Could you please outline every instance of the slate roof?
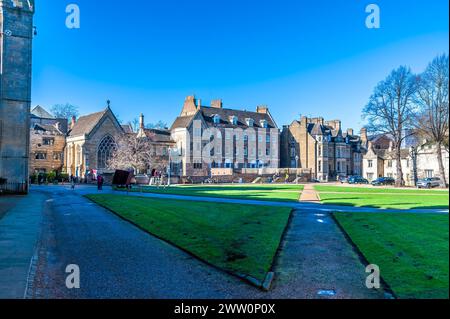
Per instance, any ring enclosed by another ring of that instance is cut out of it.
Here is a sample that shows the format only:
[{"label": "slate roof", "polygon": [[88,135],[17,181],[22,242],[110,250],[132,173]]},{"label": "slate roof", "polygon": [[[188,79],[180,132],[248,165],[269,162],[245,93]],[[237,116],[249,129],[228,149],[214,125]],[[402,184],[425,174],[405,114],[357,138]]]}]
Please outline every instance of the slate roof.
[{"label": "slate roof", "polygon": [[121,125],[122,128],[126,134],[130,134],[134,133],[132,128],[131,125],[127,124],[123,125]]},{"label": "slate roof", "polygon": [[50,132],[50,133],[63,135],[64,133],[55,126],[54,125],[40,124],[35,124],[33,128],[33,130],[37,131]]},{"label": "slate roof", "polygon": [[172,125],[171,130],[178,128],[184,128],[188,127],[188,126],[194,117],[195,116],[184,116],[182,117],[177,117],[173,124]]},{"label": "slate roof", "polygon": [[159,143],[174,143],[174,142],[171,137],[171,133],[169,130],[163,129],[144,129],[145,134],[152,142]]},{"label": "slate roof", "polygon": [[[374,149],[374,153],[379,157],[385,160],[392,159],[396,159],[396,156],[395,151],[391,151],[386,149]],[[410,157],[410,153],[409,149],[401,149],[401,159],[406,159]]]},{"label": "slate roof", "polygon": [[79,136],[87,134],[89,134],[94,128],[108,110],[107,108],[106,110],[88,115],[80,117],[77,121],[75,125],[71,130],[69,134],[71,136]]},{"label": "slate roof", "polygon": [[[253,128],[263,127],[261,121],[265,120],[267,123],[267,128],[277,128],[276,124],[273,120],[270,114],[225,108],[218,108],[201,106],[198,112],[200,112],[208,126],[212,127],[216,126],[234,128],[238,127],[245,129],[249,127],[247,124],[247,119],[252,119],[254,122]],[[195,115],[185,116],[178,117],[172,125],[171,130],[178,128],[184,128],[188,127]],[[214,115],[220,115],[220,124],[214,124]],[[237,117],[237,125],[233,125],[232,118],[233,116]]]},{"label": "slate roof", "polygon": [[31,115],[39,118],[52,119],[56,118],[42,107],[38,105],[36,107],[31,110]]}]

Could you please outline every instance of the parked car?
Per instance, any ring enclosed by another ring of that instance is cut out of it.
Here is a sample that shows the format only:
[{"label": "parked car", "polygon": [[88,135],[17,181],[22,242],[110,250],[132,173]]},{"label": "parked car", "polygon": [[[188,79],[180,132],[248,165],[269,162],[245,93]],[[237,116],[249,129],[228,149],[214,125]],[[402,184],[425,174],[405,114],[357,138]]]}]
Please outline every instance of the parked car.
[{"label": "parked car", "polygon": [[417,186],[419,188],[429,188],[438,187],[441,185],[441,181],[440,178],[434,177],[433,178],[429,178],[421,179],[418,181]]},{"label": "parked car", "polygon": [[341,182],[342,184],[347,183],[348,183],[348,181],[349,177],[340,176],[338,179],[340,183]]},{"label": "parked car", "polygon": [[374,186],[390,185],[394,185],[395,183],[395,179],[390,177],[381,177],[371,182],[373,183],[370,183]]},{"label": "parked car", "polygon": [[360,176],[352,176],[348,178],[348,183],[351,184],[369,184],[369,181],[366,179]]}]

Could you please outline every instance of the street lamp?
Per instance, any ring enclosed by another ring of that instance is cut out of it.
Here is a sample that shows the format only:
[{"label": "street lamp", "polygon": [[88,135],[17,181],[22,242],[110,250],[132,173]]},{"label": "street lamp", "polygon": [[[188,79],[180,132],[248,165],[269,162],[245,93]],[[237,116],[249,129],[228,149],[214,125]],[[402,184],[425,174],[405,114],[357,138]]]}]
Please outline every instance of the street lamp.
[{"label": "street lamp", "polygon": [[178,148],[170,148],[170,146],[168,150],[169,152],[169,157],[168,174],[168,185],[170,188],[171,178],[171,170],[172,156],[172,152],[177,152],[178,154]]},{"label": "street lamp", "polygon": [[417,158],[418,152],[416,148],[417,147],[412,146],[410,149],[410,156],[412,157],[413,165],[413,172],[414,186],[417,186],[417,179],[418,181],[417,174]]},{"label": "street lamp", "polygon": [[298,165],[299,157],[297,154],[295,158],[296,162],[296,184],[298,184]]}]

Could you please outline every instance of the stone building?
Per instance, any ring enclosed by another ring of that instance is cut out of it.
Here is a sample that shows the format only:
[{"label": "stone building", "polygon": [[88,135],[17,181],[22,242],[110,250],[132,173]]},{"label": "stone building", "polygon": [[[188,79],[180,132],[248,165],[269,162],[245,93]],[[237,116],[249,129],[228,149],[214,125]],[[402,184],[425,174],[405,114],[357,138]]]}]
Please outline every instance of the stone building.
[{"label": "stone building", "polygon": [[[416,186],[416,180],[431,177],[440,177],[439,167],[437,157],[435,145],[426,141],[422,141],[401,150],[401,164],[404,182],[406,186]],[[363,159],[363,176],[370,181],[372,181],[379,177],[386,177],[397,178],[397,171],[396,167],[397,161],[395,152],[393,148],[393,142],[388,135],[377,135],[368,138],[367,147]],[[446,181],[449,182],[449,151],[443,148],[442,152]]]},{"label": "stone building", "polygon": [[10,191],[26,193],[28,189],[29,134],[30,120],[29,116],[31,97],[31,72],[34,5],[34,0],[25,1],[21,0],[0,0],[0,179],[7,179],[7,186]]},{"label": "stone building", "polygon": [[[363,157],[363,177],[367,179],[370,182],[380,177],[388,177],[396,179],[397,177],[397,170],[396,165],[397,161],[395,152],[391,144],[387,149],[383,148],[378,148],[371,142],[369,142],[367,150]],[[403,175],[403,179],[406,185],[414,185],[414,165],[409,149],[401,149],[401,163]]]},{"label": "stone building", "polygon": [[29,170],[30,174],[41,173],[48,173],[54,171],[60,173],[63,171],[64,163],[64,154],[66,142],[67,126],[67,119],[57,119],[43,108],[37,105],[31,112],[30,143],[30,153]]},{"label": "stone building", "polygon": [[[170,130],[163,128],[155,128],[149,129],[145,127],[144,115],[142,113],[140,116],[140,126],[136,136],[139,138],[147,138],[150,142],[151,147],[152,145],[152,163],[149,163],[147,168],[145,172],[136,172],[139,173],[144,173],[150,176],[154,176],[156,173],[160,173],[167,172],[169,165],[170,160],[169,156],[172,149],[176,148],[176,144],[172,139]],[[180,167],[176,164],[172,164],[172,170],[176,176],[179,171]]]},{"label": "stone building", "polygon": [[[416,153],[411,154],[415,154],[416,158],[417,172],[417,177],[419,178],[440,177],[439,165],[437,158],[437,148],[435,144],[430,143],[426,141],[423,141],[421,146],[417,147]],[[449,183],[449,167],[450,163],[449,158],[449,150],[443,147],[442,148],[442,156],[445,174],[445,179],[448,185]]]},{"label": "stone building", "polygon": [[178,151],[180,168],[173,171],[179,171],[181,175],[195,179],[200,179],[211,176],[213,170],[225,168],[231,172],[239,170],[262,168],[279,168],[279,129],[266,106],[258,106],[256,112],[224,108],[221,100],[212,101],[211,106],[205,106],[201,104],[201,100],[197,99],[193,96],[188,96],[185,101],[180,116],[176,119],[171,128],[171,135],[177,146]]},{"label": "stone building", "polygon": [[362,141],[360,137],[354,134],[353,130],[349,128],[346,132],[342,132],[341,121],[337,120],[331,121],[326,121],[322,118],[313,118],[303,117],[299,120],[293,121],[291,125],[284,126],[281,135],[281,167],[288,168],[296,168],[311,169],[313,178],[323,181],[331,181],[336,179],[341,176],[358,175],[362,175]]},{"label": "stone building", "polygon": [[105,110],[85,116],[81,117],[77,120],[73,117],[66,140],[65,161],[65,169],[68,174],[81,178],[86,178],[89,173],[93,176],[99,173],[110,173],[107,167],[107,163],[117,146],[116,141],[121,135],[125,133],[125,129],[130,129],[121,125],[111,110],[108,103],[108,107]]}]

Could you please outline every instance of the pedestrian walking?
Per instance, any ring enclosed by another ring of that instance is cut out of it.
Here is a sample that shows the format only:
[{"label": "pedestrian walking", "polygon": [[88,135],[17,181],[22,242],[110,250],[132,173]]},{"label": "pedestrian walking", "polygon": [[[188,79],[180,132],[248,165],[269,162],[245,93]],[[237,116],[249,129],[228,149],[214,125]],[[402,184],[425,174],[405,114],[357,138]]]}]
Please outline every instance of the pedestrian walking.
[{"label": "pedestrian walking", "polygon": [[71,185],[71,189],[74,190],[75,188],[75,178],[72,174],[70,178]]},{"label": "pedestrian walking", "polygon": [[100,174],[97,178],[97,181],[98,191],[102,191],[103,183],[104,181],[102,176]]}]

